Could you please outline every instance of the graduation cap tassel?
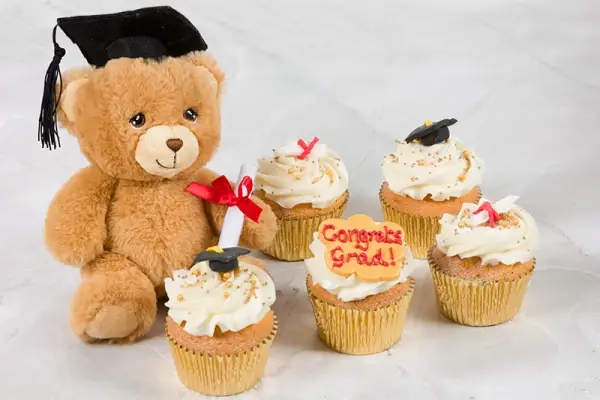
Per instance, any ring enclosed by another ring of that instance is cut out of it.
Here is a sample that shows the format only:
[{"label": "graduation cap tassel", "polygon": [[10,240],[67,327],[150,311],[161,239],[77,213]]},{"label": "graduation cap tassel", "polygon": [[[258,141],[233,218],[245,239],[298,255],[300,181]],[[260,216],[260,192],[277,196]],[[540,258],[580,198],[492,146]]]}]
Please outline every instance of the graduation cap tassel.
[{"label": "graduation cap tassel", "polygon": [[[52,148],[60,147],[60,142],[56,117],[57,110],[60,99],[60,95],[62,92],[62,77],[59,66],[60,62],[66,53],[65,49],[59,46],[56,39],[58,25],[54,27],[52,36],[54,47],[54,55],[46,73],[41,107],[38,128],[38,141],[42,143],[42,148],[47,147],[52,150]],[[60,89],[57,97],[56,89],[57,82],[60,82]]]}]

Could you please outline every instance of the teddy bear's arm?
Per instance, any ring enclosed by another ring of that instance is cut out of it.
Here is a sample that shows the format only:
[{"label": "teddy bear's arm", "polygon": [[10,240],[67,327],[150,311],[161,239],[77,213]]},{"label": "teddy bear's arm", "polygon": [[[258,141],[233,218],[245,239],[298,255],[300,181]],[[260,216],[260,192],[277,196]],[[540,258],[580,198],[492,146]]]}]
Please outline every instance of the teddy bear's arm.
[{"label": "teddy bear's arm", "polygon": [[45,223],[45,239],[46,245],[53,256],[62,263],[75,266],[82,266],[94,259],[102,252],[106,235],[105,217],[115,183],[114,179],[101,172],[97,167],[90,166],[82,169],[65,184],[54,197],[49,207]]},{"label": "teddy bear's arm", "polygon": [[[240,244],[251,249],[262,249],[269,246],[275,237],[277,226],[276,218],[269,206],[260,199],[255,196],[250,197],[263,210],[257,224],[245,217],[240,240]],[[216,234],[220,233],[221,229],[228,206],[209,203],[207,201],[207,211],[209,214]],[[202,168],[194,177],[196,182],[209,185],[215,179],[220,175],[206,168]]]},{"label": "teddy bear's arm", "polygon": [[[259,250],[268,247],[274,239],[277,228],[276,218],[269,206],[255,196],[250,197],[263,210],[260,216],[258,223],[252,221],[245,217],[240,239],[240,244],[245,247]],[[209,204],[208,208],[211,214],[211,218],[217,231],[220,232],[224,219],[227,208],[221,205]]]}]

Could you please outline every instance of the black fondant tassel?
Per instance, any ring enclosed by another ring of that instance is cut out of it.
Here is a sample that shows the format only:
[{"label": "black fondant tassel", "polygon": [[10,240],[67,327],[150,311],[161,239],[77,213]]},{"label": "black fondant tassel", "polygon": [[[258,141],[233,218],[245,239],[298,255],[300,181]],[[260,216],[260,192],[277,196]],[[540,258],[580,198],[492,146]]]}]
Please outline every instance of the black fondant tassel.
[{"label": "black fondant tassel", "polygon": [[[38,141],[42,143],[42,148],[47,147],[51,150],[60,147],[60,142],[56,117],[57,110],[62,90],[62,77],[59,66],[61,60],[67,52],[57,44],[56,36],[58,25],[54,27],[52,36],[54,47],[54,55],[46,73],[38,128]],[[56,92],[57,82],[60,82],[58,97]]]}]

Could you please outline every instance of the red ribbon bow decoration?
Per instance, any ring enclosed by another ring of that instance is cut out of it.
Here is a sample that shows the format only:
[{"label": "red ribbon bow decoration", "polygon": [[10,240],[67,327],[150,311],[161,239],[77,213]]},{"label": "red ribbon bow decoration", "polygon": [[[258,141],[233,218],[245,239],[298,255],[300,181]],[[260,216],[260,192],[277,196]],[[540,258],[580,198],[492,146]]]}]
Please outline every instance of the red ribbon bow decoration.
[{"label": "red ribbon bow decoration", "polygon": [[[227,177],[221,176],[212,182],[212,186],[204,185],[194,182],[189,185],[185,190],[195,196],[215,204],[219,204],[226,205],[230,207],[237,206],[244,215],[257,224],[262,211],[262,209],[250,199],[250,195],[253,189],[253,183],[251,178],[246,176],[240,181],[236,196]],[[243,193],[246,188],[246,194]]]},{"label": "red ribbon bow decoration", "polygon": [[478,214],[483,211],[487,211],[489,220],[489,225],[492,229],[493,228],[497,225],[497,222],[501,219],[500,216],[496,210],[494,210],[490,202],[486,201],[475,211],[473,213],[474,215]]},{"label": "red ribbon bow decoration", "polygon": [[304,140],[300,139],[299,139],[297,143],[301,147],[303,151],[297,158],[301,160],[304,160],[312,151],[314,147],[319,140],[319,138],[315,137],[308,145]]}]

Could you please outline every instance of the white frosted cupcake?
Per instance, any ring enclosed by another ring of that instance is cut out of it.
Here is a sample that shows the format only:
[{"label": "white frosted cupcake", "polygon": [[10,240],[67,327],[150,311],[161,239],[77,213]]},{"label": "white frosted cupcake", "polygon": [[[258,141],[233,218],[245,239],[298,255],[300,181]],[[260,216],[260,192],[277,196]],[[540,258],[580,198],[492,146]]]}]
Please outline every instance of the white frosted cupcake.
[{"label": "white frosted cupcake", "polygon": [[278,232],[271,246],[262,251],[280,260],[295,261],[305,259],[311,255],[309,247],[314,232],[322,220],[342,216],[348,200],[348,173],[344,164],[338,155],[315,138],[309,143],[299,140],[273,150],[273,156],[258,160],[259,169],[256,178],[256,195],[270,205],[278,220]]},{"label": "white frosted cupcake", "polygon": [[477,204],[467,203],[463,205],[458,215],[444,215],[440,222],[442,231],[436,237],[437,244],[430,249],[429,258],[438,304],[442,313],[450,319],[462,324],[476,326],[485,326],[498,324],[509,320],[519,311],[531,276],[535,266],[534,254],[539,245],[539,232],[533,217],[522,208],[515,204],[517,196],[510,196],[504,199],[494,202],[483,199]]},{"label": "white frosted cupcake", "polygon": [[250,251],[238,248],[211,248],[199,255],[191,269],[174,271],[173,278],[165,278],[165,287],[169,300],[166,304],[169,308],[166,329],[178,376],[182,383],[190,389],[203,394],[216,396],[229,395],[244,392],[258,383],[263,376],[269,350],[277,331],[276,318],[270,307],[275,302],[275,286],[269,275],[259,266],[246,260],[237,261],[237,257]]},{"label": "white frosted cupcake", "polygon": [[366,215],[358,214],[346,220],[334,219],[324,221],[315,235],[310,248],[314,256],[305,260],[307,271],[307,289],[314,313],[319,336],[328,347],[346,354],[374,354],[388,349],[400,340],[407,311],[413,294],[415,282],[409,275],[413,267],[413,259],[409,248],[404,242],[402,228],[394,224],[376,223]]},{"label": "white frosted cupcake", "polygon": [[481,196],[479,185],[482,181],[484,163],[468,146],[457,138],[450,135],[448,127],[456,123],[456,119],[447,119],[434,123],[428,121],[416,129],[403,141],[397,141],[397,150],[384,157],[382,168],[384,179],[380,192],[380,199],[385,220],[396,222],[405,228],[409,245],[417,258],[426,259],[427,250],[435,241],[435,236],[439,231],[438,219],[444,214],[457,214],[464,202],[477,202]]}]

